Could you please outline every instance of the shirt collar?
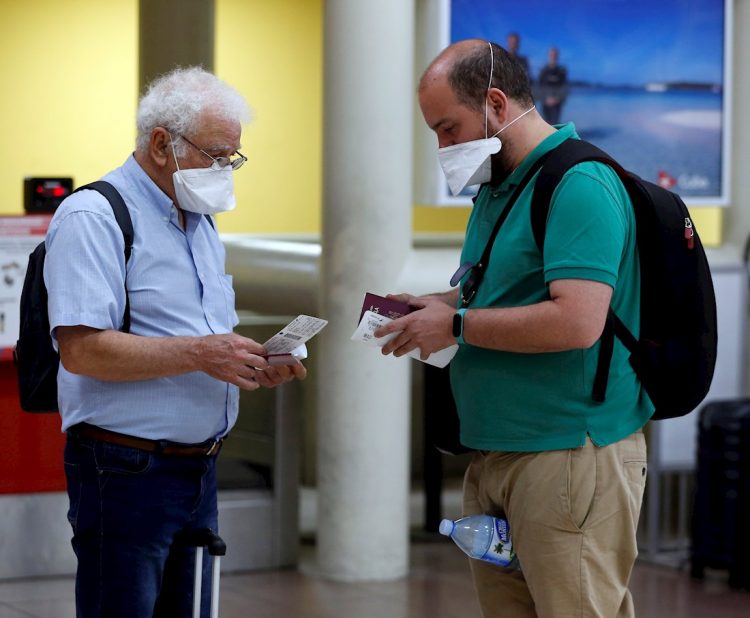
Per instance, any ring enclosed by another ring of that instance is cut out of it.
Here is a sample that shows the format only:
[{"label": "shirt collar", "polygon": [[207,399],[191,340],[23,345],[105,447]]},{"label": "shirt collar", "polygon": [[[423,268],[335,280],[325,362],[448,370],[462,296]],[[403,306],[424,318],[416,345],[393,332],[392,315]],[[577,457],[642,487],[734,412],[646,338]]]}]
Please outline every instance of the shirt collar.
[{"label": "shirt collar", "polygon": [[173,203],[170,197],[164,193],[148,175],[136,160],[132,153],[125,162],[122,167],[123,172],[130,185],[142,195],[144,199],[144,203],[154,204],[158,210],[168,216],[171,210]]},{"label": "shirt collar", "polygon": [[527,172],[540,156],[562,144],[563,141],[570,138],[578,138],[574,124],[571,122],[561,125],[555,125],[556,131],[541,142],[531,151],[517,168],[500,183],[499,188],[506,190],[517,185],[525,176]]}]

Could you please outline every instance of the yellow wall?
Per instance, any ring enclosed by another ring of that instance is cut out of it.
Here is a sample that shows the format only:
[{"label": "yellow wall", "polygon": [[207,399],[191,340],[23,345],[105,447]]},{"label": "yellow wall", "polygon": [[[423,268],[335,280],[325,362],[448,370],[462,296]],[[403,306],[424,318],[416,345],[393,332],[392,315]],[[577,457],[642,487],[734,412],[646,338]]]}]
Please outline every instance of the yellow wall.
[{"label": "yellow wall", "polygon": [[91,0],[39,0],[24,2],[5,0],[0,5],[0,83],[4,84],[0,110],[0,133],[2,140],[0,159],[0,214],[19,214],[23,212],[22,189],[24,176],[72,176],[76,185],[96,179],[121,163],[132,150],[135,136],[134,119],[137,101],[137,0],[109,0],[102,2]]},{"label": "yellow wall", "polygon": [[266,0],[216,0],[216,45],[215,68],[218,75],[240,90],[254,109],[255,119],[243,132],[243,152],[250,161],[234,176],[238,205],[235,211],[221,215],[217,220],[221,231],[256,233],[318,233],[320,228],[322,161],[322,0],[287,0],[283,2],[270,2]]},{"label": "yellow wall", "polygon": [[690,213],[693,219],[695,227],[698,231],[703,244],[709,247],[717,247],[721,245],[723,241],[723,209],[718,207],[699,207],[690,209]]},{"label": "yellow wall", "polygon": [[[133,149],[137,100],[137,0],[36,0],[32,2],[0,1],[3,16],[0,25],[0,83],[8,85],[0,105],[0,128],[3,140],[0,170],[0,214],[21,214],[23,176],[72,176],[76,185],[93,180],[120,164]],[[243,133],[243,150],[250,162],[236,174],[237,210],[218,217],[219,229],[224,232],[314,234],[320,231],[322,163],[323,0],[288,0],[280,3],[263,0],[216,0],[216,73],[243,93],[256,114]],[[414,207],[414,231],[439,233],[463,231],[468,217],[469,209]],[[718,208],[695,208],[691,210],[704,244],[720,245],[723,211]]]}]

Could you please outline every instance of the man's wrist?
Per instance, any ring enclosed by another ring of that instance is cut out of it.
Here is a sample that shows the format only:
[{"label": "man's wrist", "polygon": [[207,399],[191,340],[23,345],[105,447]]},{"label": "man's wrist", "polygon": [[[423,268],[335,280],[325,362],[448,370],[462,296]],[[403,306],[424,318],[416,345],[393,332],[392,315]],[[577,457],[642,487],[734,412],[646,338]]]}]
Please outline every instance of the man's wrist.
[{"label": "man's wrist", "polygon": [[461,308],[456,311],[453,317],[452,329],[452,333],[456,340],[458,344],[465,344],[464,335],[464,319],[467,308]]}]

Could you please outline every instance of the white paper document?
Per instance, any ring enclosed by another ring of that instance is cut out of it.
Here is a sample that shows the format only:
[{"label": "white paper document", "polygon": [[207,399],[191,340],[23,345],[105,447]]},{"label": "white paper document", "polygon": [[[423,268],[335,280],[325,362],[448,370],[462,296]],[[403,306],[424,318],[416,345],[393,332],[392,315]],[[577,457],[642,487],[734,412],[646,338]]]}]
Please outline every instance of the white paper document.
[{"label": "white paper document", "polygon": [[[393,320],[381,314],[375,313],[371,311],[365,311],[359,325],[350,339],[354,341],[358,341],[379,347],[382,347],[400,333],[396,332],[381,338],[374,337],[374,331]],[[433,353],[424,361],[420,358],[421,352],[419,348],[417,348],[408,353],[407,356],[434,366],[441,368],[446,366],[454,356],[458,349],[458,345],[455,344]]]},{"label": "white paper document", "polygon": [[307,359],[307,348],[305,343],[317,334],[327,325],[328,321],[323,319],[305,315],[300,315],[263,344],[266,350],[269,364],[292,364],[299,360]]}]

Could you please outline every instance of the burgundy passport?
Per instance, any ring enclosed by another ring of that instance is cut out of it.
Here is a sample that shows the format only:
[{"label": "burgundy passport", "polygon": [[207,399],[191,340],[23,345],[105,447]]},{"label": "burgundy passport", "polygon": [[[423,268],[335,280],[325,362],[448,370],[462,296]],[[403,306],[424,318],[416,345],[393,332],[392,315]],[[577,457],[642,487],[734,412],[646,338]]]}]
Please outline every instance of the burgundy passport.
[{"label": "burgundy passport", "polygon": [[366,293],[359,319],[361,321],[365,311],[371,311],[392,319],[400,318],[417,309],[417,308],[405,303],[393,299],[389,299],[372,293]]}]

